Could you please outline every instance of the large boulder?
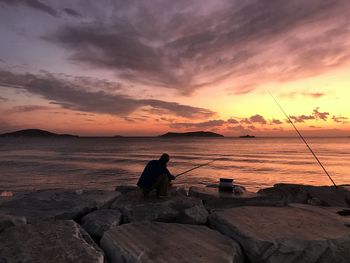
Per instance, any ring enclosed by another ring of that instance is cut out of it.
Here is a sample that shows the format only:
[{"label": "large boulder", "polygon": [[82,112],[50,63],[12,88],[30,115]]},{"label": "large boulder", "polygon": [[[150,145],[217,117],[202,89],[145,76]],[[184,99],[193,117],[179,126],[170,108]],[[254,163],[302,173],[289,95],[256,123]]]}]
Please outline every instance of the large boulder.
[{"label": "large boulder", "polygon": [[108,231],[104,235],[100,243],[110,263],[122,262],[129,263],[140,262],[144,263],[149,262],[186,262],[190,263],[223,262],[233,262],[231,263],[243,262],[243,260],[240,248],[235,242],[213,230],[203,226],[199,226],[170,223],[148,222],[139,222],[119,226]]},{"label": "large boulder", "polygon": [[344,263],[349,262],[350,254],[350,228],[346,227],[343,221],[328,215],[323,210],[318,212],[302,208],[294,207],[237,207],[214,213],[209,218],[209,223],[212,228],[216,229],[240,243],[244,253],[251,262],[272,263],[277,263],[281,262],[288,263],[300,262],[303,263],[322,263],[331,262]]},{"label": "large boulder", "polygon": [[282,200],[288,203],[301,203],[313,205],[326,206],[348,207],[349,205],[346,200],[350,198],[350,193],[349,189],[345,186],[340,186],[336,187],[332,186],[315,186],[295,184],[275,184],[273,187],[259,190],[258,193],[267,197],[270,199],[278,200]]},{"label": "large boulder", "polygon": [[247,191],[243,192],[239,194],[227,192],[220,192],[218,188],[214,187],[198,187],[194,186],[189,188],[189,196],[199,198],[202,200],[206,208],[209,209],[227,208],[241,206],[283,206],[287,204],[283,201],[278,200],[271,198],[267,198],[266,196],[251,192]]},{"label": "large boulder", "polygon": [[92,237],[97,240],[100,240],[104,232],[115,226],[119,225],[121,223],[122,215],[118,210],[110,209],[99,209],[101,210],[96,210],[84,216],[81,221],[82,225],[81,225],[90,235]]},{"label": "large boulder", "polygon": [[114,200],[120,196],[119,192],[112,191],[92,190],[85,190],[87,191],[80,190],[49,189],[45,190],[42,190],[27,192],[9,199],[0,203],[0,214],[7,214],[21,216],[25,216],[29,223],[42,220],[53,219],[77,219],[93,210],[104,207],[109,207]]},{"label": "large boulder", "polygon": [[13,263],[21,262],[52,263],[79,263],[104,263],[104,254],[93,242],[86,232],[82,229],[74,221],[69,221],[59,220],[61,221],[43,222],[36,224],[30,224],[8,228],[0,234],[0,262]]},{"label": "large boulder", "polygon": [[123,221],[124,223],[139,221],[152,221],[173,222],[195,224],[203,224],[207,222],[208,213],[200,199],[188,197],[175,191],[170,192],[170,196],[159,198],[152,196],[145,198],[140,190],[134,190],[136,191],[129,192],[123,195],[112,204],[111,208],[120,210],[123,215]]},{"label": "large boulder", "polygon": [[1,232],[5,229],[9,227],[19,225],[26,224],[26,218],[22,216],[3,215],[1,215],[0,213],[0,232]]}]

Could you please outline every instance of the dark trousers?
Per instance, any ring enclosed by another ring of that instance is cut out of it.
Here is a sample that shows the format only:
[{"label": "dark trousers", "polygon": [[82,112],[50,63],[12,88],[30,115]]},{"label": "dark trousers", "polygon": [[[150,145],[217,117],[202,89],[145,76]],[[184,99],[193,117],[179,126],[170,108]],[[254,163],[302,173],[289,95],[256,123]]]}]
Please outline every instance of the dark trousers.
[{"label": "dark trousers", "polygon": [[156,191],[157,196],[166,196],[168,191],[169,181],[168,176],[164,175],[161,175],[153,185],[152,187],[148,188],[143,190],[144,195],[148,195],[154,188]]}]

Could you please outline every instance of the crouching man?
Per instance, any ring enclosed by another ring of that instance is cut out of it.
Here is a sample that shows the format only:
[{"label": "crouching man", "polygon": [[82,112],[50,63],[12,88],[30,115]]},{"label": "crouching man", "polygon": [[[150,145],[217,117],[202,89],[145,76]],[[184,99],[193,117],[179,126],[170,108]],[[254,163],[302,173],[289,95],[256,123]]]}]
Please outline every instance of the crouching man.
[{"label": "crouching man", "polygon": [[167,168],[167,164],[170,159],[169,154],[163,153],[159,160],[151,160],[146,166],[138,181],[137,185],[142,189],[145,197],[155,188],[157,197],[162,196],[167,196],[168,188],[171,180],[175,180],[175,176],[171,175],[171,174]]}]

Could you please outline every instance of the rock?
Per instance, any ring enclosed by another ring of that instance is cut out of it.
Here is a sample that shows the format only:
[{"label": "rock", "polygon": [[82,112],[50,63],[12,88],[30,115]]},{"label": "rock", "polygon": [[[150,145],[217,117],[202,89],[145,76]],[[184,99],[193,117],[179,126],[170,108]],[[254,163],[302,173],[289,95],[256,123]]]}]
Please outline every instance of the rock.
[{"label": "rock", "polygon": [[83,191],[78,193],[74,190],[54,189],[50,189],[46,190],[42,190],[31,192],[26,192],[7,201],[2,201],[0,204],[0,214],[8,214],[26,217],[29,223],[42,220],[53,219],[77,219],[93,210],[104,207],[109,207],[116,198],[120,196],[119,192],[112,191],[90,190]]},{"label": "rock", "polygon": [[138,189],[138,187],[134,185],[118,185],[120,186],[116,186],[115,191],[120,192],[122,194],[129,193],[127,192],[133,191],[137,189]]},{"label": "rock", "polygon": [[9,227],[24,224],[26,224],[26,218],[21,216],[2,215],[0,213],[0,232],[1,232],[5,229]]},{"label": "rock", "polygon": [[79,262],[86,263],[103,263],[104,259],[103,253],[96,245],[84,230],[79,227],[79,225],[72,221],[68,221],[60,220],[61,221],[43,222],[36,224],[29,224],[8,228],[0,234],[0,262],[14,263],[17,262],[55,263],[70,262],[75,263]]},{"label": "rock", "polygon": [[300,203],[317,205],[328,206],[347,207],[348,205],[346,199],[350,197],[350,191],[345,187],[339,186],[336,188],[333,186],[312,186],[308,185],[288,184],[275,184],[272,188],[261,189],[258,193],[266,196],[271,199],[279,200],[283,200],[288,203]]},{"label": "rock", "polygon": [[188,225],[172,223],[146,222],[139,222],[119,226],[106,232],[101,240],[101,246],[104,251],[110,263],[121,262],[129,263],[130,262],[141,262],[145,263],[162,262],[186,262],[197,263],[218,262],[243,262],[243,259],[240,248],[235,242],[217,232],[202,226]]},{"label": "rock", "polygon": [[204,224],[208,221],[207,220],[209,214],[207,210],[201,206],[193,206],[193,207],[182,210],[177,217],[176,222],[179,222],[185,224]]},{"label": "rock", "polygon": [[273,263],[281,262],[288,263],[300,262],[307,263],[320,263],[333,262],[342,263],[349,262],[350,254],[350,228],[346,227],[342,221],[330,216],[323,212],[317,212],[305,209],[294,207],[237,207],[214,213],[209,216],[209,223],[211,227],[239,242],[245,254],[250,262]]},{"label": "rock", "polygon": [[237,194],[228,192],[219,192],[217,188],[211,187],[190,187],[189,192],[189,196],[199,198],[204,202],[206,209],[213,209],[228,208],[240,206],[284,206],[285,202],[271,198],[268,198],[262,195],[259,195],[255,193],[242,190],[241,194]]},{"label": "rock", "polygon": [[112,227],[119,225],[121,223],[122,215],[118,210],[108,209],[99,209],[101,210],[96,210],[86,215],[82,218],[82,228],[84,228],[90,235],[92,237],[95,239],[99,240],[101,239],[104,232],[108,230]]},{"label": "rock", "polygon": [[178,193],[179,192],[171,192],[169,196],[158,199],[154,196],[151,196],[144,198],[141,190],[136,190],[123,195],[112,204],[111,208],[120,210],[123,215],[123,221],[127,223],[129,222],[142,221],[144,220],[151,221],[174,222],[185,223],[201,224],[207,220],[207,212],[200,199],[188,197]]}]

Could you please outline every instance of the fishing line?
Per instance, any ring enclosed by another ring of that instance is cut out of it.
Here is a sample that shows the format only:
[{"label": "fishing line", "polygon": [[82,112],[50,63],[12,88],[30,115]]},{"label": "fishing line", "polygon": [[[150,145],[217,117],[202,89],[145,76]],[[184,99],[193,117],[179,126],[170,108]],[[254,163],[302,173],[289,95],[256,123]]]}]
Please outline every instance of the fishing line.
[{"label": "fishing line", "polygon": [[273,99],[280,109],[284,114],[293,127],[307,147],[323,170],[335,187],[338,188],[337,186],[325,168],[322,164],[321,162],[316,155],[307,142],[296,127],[295,125],[287,114],[283,109],[277,100],[271,93],[267,91],[268,93]]},{"label": "fishing line", "polygon": [[194,170],[199,168],[210,164],[210,163],[214,163],[213,162],[218,160],[222,158],[218,158],[216,159],[215,159],[209,162],[199,165],[194,167],[179,174],[178,174],[175,176],[176,178],[182,175]]}]

